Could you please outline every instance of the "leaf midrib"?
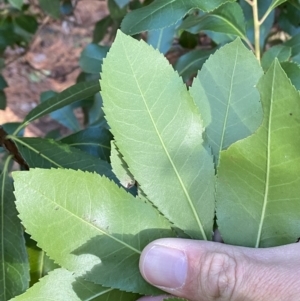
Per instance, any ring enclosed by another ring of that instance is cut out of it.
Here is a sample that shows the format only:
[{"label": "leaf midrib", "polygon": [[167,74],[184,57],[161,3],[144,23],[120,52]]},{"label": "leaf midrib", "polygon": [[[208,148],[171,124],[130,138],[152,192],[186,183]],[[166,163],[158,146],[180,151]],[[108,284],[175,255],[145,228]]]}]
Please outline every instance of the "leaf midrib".
[{"label": "leaf midrib", "polygon": [[12,156],[10,156],[6,159],[5,164],[3,170],[0,176],[2,176],[1,189],[1,216],[0,214],[1,220],[1,256],[2,268],[3,290],[2,288],[4,299],[2,300],[6,300],[7,299],[6,292],[6,282],[5,265],[5,261],[4,256],[5,258],[4,249],[4,197],[6,174],[8,167],[9,161],[11,160]]},{"label": "leaf midrib", "polygon": [[230,87],[230,92],[228,98],[227,106],[225,115],[223,128],[222,130],[222,134],[219,147],[218,156],[218,165],[220,161],[221,151],[223,148],[224,141],[225,135],[225,131],[228,121],[229,110],[231,102],[232,92],[233,88],[233,80],[237,64],[237,59],[239,50],[240,49],[236,48],[236,53],[235,60],[232,73]]},{"label": "leaf midrib", "polygon": [[[93,85],[93,81],[91,81],[92,85],[86,87],[74,93],[70,93],[70,94],[71,95],[67,96],[60,101],[55,103],[50,106],[47,107],[42,111],[33,116],[28,119],[25,118],[24,122],[21,124],[25,126],[24,127],[32,121],[36,119],[37,119],[45,114],[45,112],[53,110],[56,106],[57,107],[61,105],[61,103],[67,102],[68,104],[68,100],[78,94],[81,94],[87,90],[89,90],[93,88],[98,85],[95,82]],[[56,95],[50,98],[49,99],[49,100],[56,97],[57,98],[58,96]],[[64,91],[61,93],[65,92],[67,91]],[[37,105],[37,107],[35,109],[39,107]],[[72,88],[71,86],[69,89]]]},{"label": "leaf midrib", "polygon": [[56,162],[51,159],[39,151],[35,149],[35,148],[21,140],[14,136],[10,135],[8,136],[6,136],[10,139],[17,142],[26,147],[30,150],[34,152],[40,156],[44,159],[48,161],[55,166],[57,166],[59,168],[64,168]]},{"label": "leaf midrib", "polygon": [[98,227],[82,218],[81,218],[77,215],[74,213],[53,200],[46,195],[40,192],[40,191],[29,185],[24,181],[23,180],[24,185],[33,190],[37,193],[39,194],[51,203],[55,204],[55,207],[58,207],[57,206],[67,213],[71,216],[77,219],[90,227],[95,229],[104,235],[108,237],[126,247],[130,249],[136,253],[141,254],[141,251],[131,246],[115,237],[104,231]]},{"label": "leaf midrib", "polygon": [[218,18],[222,20],[235,30],[238,34],[237,35],[243,38],[245,38],[245,34],[240,31],[235,25],[224,17],[220,15],[211,14],[212,17]]},{"label": "leaf midrib", "polygon": [[190,196],[184,184],[171,157],[158,130],[147,103],[145,98],[138,81],[132,68],[132,66],[129,59],[126,47],[124,46],[123,39],[122,40],[124,52],[130,67],[133,77],[134,78],[141,95],[148,114],[152,123],[156,133],[170,163],[174,171],[188,201],[188,203],[190,207],[198,225],[202,236],[204,240],[208,240],[206,235],[202,224],[200,218],[197,213],[194,206]]},{"label": "leaf midrib", "polygon": [[267,157],[265,185],[265,189],[264,196],[262,211],[261,217],[258,229],[258,233],[255,248],[258,248],[260,243],[262,234],[262,230],[265,218],[266,213],[266,209],[268,201],[269,190],[270,172],[270,163],[271,143],[271,136],[272,116],[272,112],[274,97],[274,88],[275,76],[276,70],[274,69],[272,81],[272,85],[270,101],[270,107],[268,123],[267,148]]},{"label": "leaf midrib", "polygon": [[83,300],[84,301],[91,301],[95,299],[97,297],[111,292],[115,289],[113,288],[107,288],[107,289],[98,293],[96,293],[89,297]]},{"label": "leaf midrib", "polygon": [[108,149],[109,150],[111,149],[107,146],[100,143],[86,142],[76,142],[68,144],[68,145],[72,147],[77,146],[94,146]]}]

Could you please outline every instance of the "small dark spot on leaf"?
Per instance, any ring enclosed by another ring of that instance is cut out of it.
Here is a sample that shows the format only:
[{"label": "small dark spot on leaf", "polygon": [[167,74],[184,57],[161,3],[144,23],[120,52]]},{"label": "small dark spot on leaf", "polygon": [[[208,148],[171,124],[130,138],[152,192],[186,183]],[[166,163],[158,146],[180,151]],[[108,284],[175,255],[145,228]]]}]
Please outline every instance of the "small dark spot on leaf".
[{"label": "small dark spot on leaf", "polygon": [[58,205],[56,208],[55,206],[55,210],[58,210],[59,209]]},{"label": "small dark spot on leaf", "polygon": [[290,113],[288,114],[291,116],[294,114]]}]

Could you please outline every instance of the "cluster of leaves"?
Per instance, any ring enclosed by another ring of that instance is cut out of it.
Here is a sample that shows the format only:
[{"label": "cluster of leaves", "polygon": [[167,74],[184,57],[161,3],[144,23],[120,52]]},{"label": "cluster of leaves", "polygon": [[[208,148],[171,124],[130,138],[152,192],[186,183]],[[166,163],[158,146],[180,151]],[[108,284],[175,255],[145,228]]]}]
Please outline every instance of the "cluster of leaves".
[{"label": "cluster of leaves", "polygon": [[[299,236],[298,214],[300,205],[298,171],[300,167],[300,127],[299,122],[300,108],[299,25],[300,1],[267,0],[257,2],[258,20],[253,19],[254,1],[215,0],[207,1],[172,1],[168,0],[144,1],[109,0],[108,5],[110,14],[96,24],[92,42],[82,52],[79,63],[84,72],[80,76],[77,84],[61,93],[48,92],[41,95],[41,103],[26,116],[22,123],[4,124],[0,133],[1,143],[9,151],[3,154],[0,211],[1,224],[0,251],[0,300],[92,300],[135,300],[141,295],[156,295],[162,292],[143,281],[138,269],[138,262],[142,249],[154,239],[164,237],[180,237],[210,240],[216,223],[225,243],[254,247],[266,247],[295,242]],[[65,138],[49,132],[45,138],[23,138],[22,131],[28,124],[47,114],[75,132]],[[54,17],[61,1],[51,1],[51,8],[40,2],[41,7]],[[27,171],[15,172],[13,184],[10,174],[13,157]],[[179,49],[183,52],[171,66],[163,55]],[[79,107],[83,108],[85,128],[83,130],[72,111]],[[119,31],[112,46],[102,42],[114,38],[119,27],[127,34],[146,40],[150,46]],[[24,2],[9,0],[23,13]],[[189,83],[197,73],[189,90],[183,81]],[[98,77],[101,70],[101,96]],[[24,234],[23,225],[30,236]]]}]

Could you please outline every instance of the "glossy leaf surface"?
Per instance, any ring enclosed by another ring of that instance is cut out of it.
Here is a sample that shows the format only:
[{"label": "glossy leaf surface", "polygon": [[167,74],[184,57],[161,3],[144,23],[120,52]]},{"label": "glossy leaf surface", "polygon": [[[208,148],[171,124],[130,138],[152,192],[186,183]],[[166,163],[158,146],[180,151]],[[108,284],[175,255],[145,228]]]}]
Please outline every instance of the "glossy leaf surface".
[{"label": "glossy leaf surface", "polygon": [[275,46],[270,48],[263,54],[261,62],[262,67],[266,72],[269,67],[270,67],[276,57],[280,62],[282,62],[286,61],[290,58],[291,54],[291,48],[283,45],[277,45]]},{"label": "glossy leaf surface", "polygon": [[292,52],[292,57],[293,57],[299,54],[300,52],[300,33],[294,36],[283,44],[284,45],[290,47]]},{"label": "glossy leaf surface", "polygon": [[110,141],[112,140],[112,136],[108,129],[101,126],[92,126],[94,127],[89,127],[83,130],[76,133],[70,135],[61,139],[60,142],[67,144],[72,147],[77,148],[89,154],[102,159],[102,160],[109,161],[110,151]]},{"label": "glossy leaf surface", "polygon": [[295,86],[297,90],[300,90],[300,66],[297,64],[293,62],[282,62],[281,65],[283,69],[291,81],[294,86]]},{"label": "glossy leaf surface", "polygon": [[26,230],[46,253],[62,266],[79,274],[86,272],[85,279],[105,286],[143,294],[159,294],[159,290],[147,284],[140,274],[138,266],[139,257],[143,248],[150,242],[157,238],[164,237],[170,237],[174,235],[167,220],[163,217],[150,205],[138,200],[108,179],[99,175],[80,171],[57,169],[58,170],[32,169],[27,172],[14,172],[16,202],[19,213]]},{"label": "glossy leaf surface", "polygon": [[147,40],[148,44],[152,45],[154,48],[159,50],[163,54],[167,53],[170,48],[171,48],[175,34],[176,24],[169,27],[164,28],[159,30],[155,30],[148,32]]},{"label": "glossy leaf surface", "polygon": [[198,69],[199,71],[202,67],[204,63],[208,58],[209,56],[215,52],[215,49],[211,50],[206,50],[198,49],[189,52],[179,57],[174,67],[182,78],[186,81],[193,75],[197,75]]},{"label": "glossy leaf surface", "polygon": [[[80,129],[80,124],[77,118],[74,113],[73,108],[71,105],[67,105],[55,111],[50,113],[50,117],[72,131],[79,131]],[[55,92],[50,90],[51,91],[45,91],[40,94],[40,98],[41,102],[47,101],[49,99],[59,94]]]},{"label": "glossy leaf surface", "polygon": [[245,138],[254,132],[259,126],[262,120],[262,110],[260,102],[259,94],[255,87],[262,74],[262,70],[257,60],[251,51],[247,49],[239,39],[233,42],[224,46],[209,58],[203,66],[197,77],[194,81],[193,86],[190,90],[195,102],[199,109],[205,125],[208,142],[212,148],[216,164],[217,165],[219,161],[219,154],[222,149],[225,149],[237,140]]},{"label": "glossy leaf surface", "polygon": [[15,206],[15,198],[13,192],[13,185],[12,180],[8,175],[8,165],[10,160],[7,159],[0,177],[0,183],[1,185],[0,190],[1,194],[0,199],[0,248],[0,300],[5,301],[15,296],[24,292],[29,287],[29,265],[25,245],[24,235],[22,226],[18,217],[18,213]]},{"label": "glossy leaf surface", "polygon": [[278,6],[285,2],[287,2],[287,0],[273,0],[270,6],[269,10],[273,10],[274,9]]},{"label": "glossy leaf surface", "polygon": [[207,1],[187,0],[183,1],[165,0],[156,0],[148,6],[135,10],[126,15],[122,23],[121,29],[126,33],[132,35],[143,31],[150,30],[155,30],[163,28],[174,24],[186,15],[190,11],[196,8],[207,12],[213,10],[222,4],[228,2],[233,2],[236,0],[213,0]]},{"label": "glossy leaf surface", "polygon": [[109,47],[102,46],[95,44],[91,43],[86,46],[82,52],[80,56],[79,63],[79,65],[84,72],[91,73],[98,73],[101,71],[101,67],[103,59],[106,55],[109,49]]},{"label": "glossy leaf surface", "polygon": [[74,85],[55,96],[42,103],[37,106],[32,110],[30,112],[24,119],[23,126],[25,126],[34,120],[46,115],[67,105],[94,95],[100,91],[100,88],[98,80],[80,83]]},{"label": "glossy leaf surface", "polygon": [[300,125],[299,121],[300,111],[300,97],[298,92],[292,85],[277,60],[259,82],[258,86],[261,96],[264,114],[263,122],[260,128],[251,136],[234,144],[227,150],[222,152],[218,174],[217,189],[217,220],[222,237],[226,243],[254,247],[267,247],[281,245],[296,242],[300,232],[299,216],[300,208],[300,182],[299,178],[300,158]]},{"label": "glossy leaf surface", "polygon": [[86,153],[74,147],[70,147],[69,145],[49,139],[37,138],[20,138],[14,137],[13,139],[17,146],[22,156],[28,164],[30,168],[49,168],[53,167],[58,168],[63,168],[80,169],[86,171],[95,172],[113,179],[115,178],[110,166],[107,162]]},{"label": "glossy leaf surface", "polygon": [[103,71],[101,83],[103,100],[106,117],[117,143],[118,147],[136,180],[148,197],[170,221],[194,238],[211,239],[214,210],[214,172],[212,158],[209,152],[203,145],[202,133],[203,129],[198,111],[182,80],[162,54],[155,50],[144,42],[137,41],[119,31],[116,40],[103,64]]},{"label": "glossy leaf surface", "polygon": [[235,3],[226,3],[212,12],[203,15],[197,16],[192,15],[185,19],[180,27],[182,29],[191,29],[191,32],[197,33],[203,30],[207,30],[229,34],[230,34],[244,38],[246,37],[245,22],[243,12],[239,4]]}]

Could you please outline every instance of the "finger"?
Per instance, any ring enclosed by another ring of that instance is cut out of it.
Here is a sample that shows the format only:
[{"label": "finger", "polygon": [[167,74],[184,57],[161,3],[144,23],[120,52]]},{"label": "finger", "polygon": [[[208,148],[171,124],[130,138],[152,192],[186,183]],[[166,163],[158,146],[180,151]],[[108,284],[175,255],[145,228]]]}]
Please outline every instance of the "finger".
[{"label": "finger", "polygon": [[[223,300],[233,301],[238,300],[300,300],[300,280],[296,283],[298,288],[288,291],[291,287],[290,282],[295,283],[295,279],[299,279],[300,262],[299,255],[299,244],[268,249],[254,249],[238,247],[211,242],[179,239],[160,239],[150,244],[143,250],[140,262],[140,269],[143,276],[149,283],[160,288],[173,295],[186,298],[192,301]],[[285,252],[289,252],[293,259],[294,267],[287,263]],[[299,264],[295,267],[295,261]]]}]

